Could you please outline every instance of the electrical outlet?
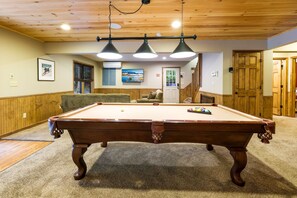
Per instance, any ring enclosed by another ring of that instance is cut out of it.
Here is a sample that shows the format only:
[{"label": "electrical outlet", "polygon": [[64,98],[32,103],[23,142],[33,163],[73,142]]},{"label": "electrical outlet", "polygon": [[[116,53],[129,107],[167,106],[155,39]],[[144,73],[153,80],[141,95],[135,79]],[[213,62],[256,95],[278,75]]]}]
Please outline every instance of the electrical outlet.
[{"label": "electrical outlet", "polygon": [[27,116],[27,114],[25,113],[23,113],[23,118],[26,118]]}]

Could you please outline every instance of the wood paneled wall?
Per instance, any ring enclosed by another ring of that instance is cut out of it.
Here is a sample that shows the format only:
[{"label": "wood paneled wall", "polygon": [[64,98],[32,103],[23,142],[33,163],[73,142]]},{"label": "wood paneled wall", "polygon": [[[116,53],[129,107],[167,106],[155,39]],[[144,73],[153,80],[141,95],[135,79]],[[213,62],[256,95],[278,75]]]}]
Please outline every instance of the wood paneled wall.
[{"label": "wood paneled wall", "polygon": [[199,97],[197,97],[199,101],[197,102],[200,102],[200,95],[202,94],[208,96],[213,97],[215,98],[215,102],[216,104],[220,104],[228,107],[233,108],[233,99],[232,95],[223,95],[217,94],[206,92],[199,91],[198,96]]},{"label": "wood paneled wall", "polygon": [[[61,95],[67,93],[73,93],[71,92],[58,92],[60,93],[40,94],[36,95],[24,96],[5,98],[0,98],[0,137],[20,130],[37,124],[43,121],[45,121],[51,116],[56,115],[62,113],[60,106],[61,100]],[[24,113],[26,113],[26,118],[22,118]]]},{"label": "wood paneled wall", "polygon": [[[213,97],[215,97],[215,102],[216,104],[220,104],[231,108],[234,108],[233,103],[233,96],[231,95],[222,95],[211,93],[206,92],[202,92],[200,91],[198,95],[199,95],[199,103],[200,101],[200,96],[201,94]],[[263,112],[261,117],[269,119],[272,119],[272,109],[273,97],[271,96],[264,96],[263,99],[263,106],[259,108],[264,108],[259,111]]]},{"label": "wood paneled wall", "polygon": [[[142,95],[148,95],[151,91],[155,91],[158,89],[154,88],[135,88],[129,89],[111,88],[96,88],[98,89],[94,89],[94,93],[106,93],[104,94],[111,93],[117,93],[130,94],[130,98],[131,100],[135,100],[140,99]],[[183,89],[180,90],[180,100],[181,102],[188,97],[191,97],[191,90],[192,92],[191,84],[188,85],[188,86]],[[161,87],[160,90],[162,90]]]},{"label": "wood paneled wall", "polygon": [[185,87],[186,88],[180,90],[180,102],[183,102],[187,97],[191,97],[193,102],[192,93],[192,84],[189,84],[189,85]]},{"label": "wood paneled wall", "polygon": [[263,99],[263,116],[262,116],[263,118],[272,119],[273,111],[273,96],[264,96]]}]

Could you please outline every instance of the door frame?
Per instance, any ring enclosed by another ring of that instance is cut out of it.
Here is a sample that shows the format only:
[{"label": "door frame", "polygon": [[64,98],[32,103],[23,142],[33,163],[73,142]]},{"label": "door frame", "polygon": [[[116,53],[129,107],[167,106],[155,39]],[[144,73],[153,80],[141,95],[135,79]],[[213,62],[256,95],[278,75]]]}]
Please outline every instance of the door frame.
[{"label": "door frame", "polygon": [[281,60],[281,61],[285,60],[286,62],[286,63],[281,70],[281,82],[280,82],[283,87],[282,91],[281,89],[281,95],[280,93],[281,99],[281,103],[280,105],[282,106],[280,111],[280,115],[283,116],[288,116],[288,82],[288,57],[276,57],[272,59],[275,60]]},{"label": "door frame", "polygon": [[290,58],[292,70],[290,71],[292,72],[291,79],[291,85],[290,90],[293,90],[291,91],[291,95],[290,97],[292,102],[291,104],[292,108],[289,111],[290,116],[295,117],[295,112],[297,108],[296,103],[297,103],[296,98],[296,89],[297,83],[296,85],[297,75],[297,56],[294,56],[290,57]]}]

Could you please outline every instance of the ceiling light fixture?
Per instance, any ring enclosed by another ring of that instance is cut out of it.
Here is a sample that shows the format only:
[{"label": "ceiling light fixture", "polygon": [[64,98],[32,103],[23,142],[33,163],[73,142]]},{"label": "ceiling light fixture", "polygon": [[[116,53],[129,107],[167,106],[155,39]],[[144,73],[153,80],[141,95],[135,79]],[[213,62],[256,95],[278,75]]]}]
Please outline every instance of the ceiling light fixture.
[{"label": "ceiling light fixture", "polygon": [[[196,55],[196,53],[185,43],[184,39],[194,39],[194,41],[197,37],[196,35],[190,36],[184,36],[183,31],[183,23],[181,23],[182,28],[181,32],[181,36],[162,36],[148,37],[145,33],[144,37],[111,37],[111,7],[112,7],[122,14],[134,14],[140,10],[144,3],[145,4],[149,4],[151,0],[144,0],[140,1],[142,2],[140,6],[136,11],[132,12],[124,12],[120,10],[111,3],[111,0],[109,3],[109,37],[107,38],[102,38],[98,36],[96,38],[98,42],[102,40],[107,40],[108,44],[105,46],[101,52],[97,54],[98,57],[106,59],[118,59],[122,58],[122,56],[114,46],[112,43],[112,40],[144,40],[143,44],[141,45],[133,56],[139,58],[154,58],[158,56],[148,43],[148,40],[165,39],[179,39],[180,41],[179,45],[177,47],[174,51],[170,56],[170,57],[175,58],[181,58],[190,57]],[[183,6],[184,2],[185,1],[181,0],[182,6],[182,21],[183,19]]]},{"label": "ceiling light fixture", "polygon": [[185,58],[194,56],[197,54],[185,43],[184,39],[183,28],[183,8],[184,0],[181,0],[181,32],[181,36],[179,45],[176,48],[170,56],[170,57],[175,58]]},{"label": "ceiling light fixture", "polygon": [[69,24],[64,23],[64,24],[61,25],[60,28],[66,31],[70,30],[71,28]]},{"label": "ceiling light fixture", "polygon": [[111,36],[111,7],[112,5],[110,0],[109,5],[109,36],[108,43],[103,49],[101,52],[96,55],[100,58],[107,59],[113,59],[111,60],[119,59],[123,57],[115,47],[112,43]]},{"label": "ceiling light fixture", "polygon": [[176,20],[172,22],[171,25],[174,29],[180,28],[181,26],[181,22],[177,20]]},{"label": "ceiling light fixture", "polygon": [[132,55],[137,58],[155,58],[159,56],[156,53],[148,43],[147,39],[147,35],[145,34],[144,38],[144,42],[143,43],[136,52],[136,53]]},{"label": "ceiling light fixture", "polygon": [[110,25],[112,29],[121,29],[121,25],[116,23],[111,23],[111,25]]}]

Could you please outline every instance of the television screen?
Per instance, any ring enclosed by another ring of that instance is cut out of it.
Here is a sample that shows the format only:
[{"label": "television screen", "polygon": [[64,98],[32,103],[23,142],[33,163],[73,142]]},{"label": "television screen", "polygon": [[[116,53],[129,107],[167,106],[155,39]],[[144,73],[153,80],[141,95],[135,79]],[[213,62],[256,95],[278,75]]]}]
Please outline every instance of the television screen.
[{"label": "television screen", "polygon": [[125,83],[139,83],[144,81],[144,70],[142,69],[122,69],[122,82]]}]

